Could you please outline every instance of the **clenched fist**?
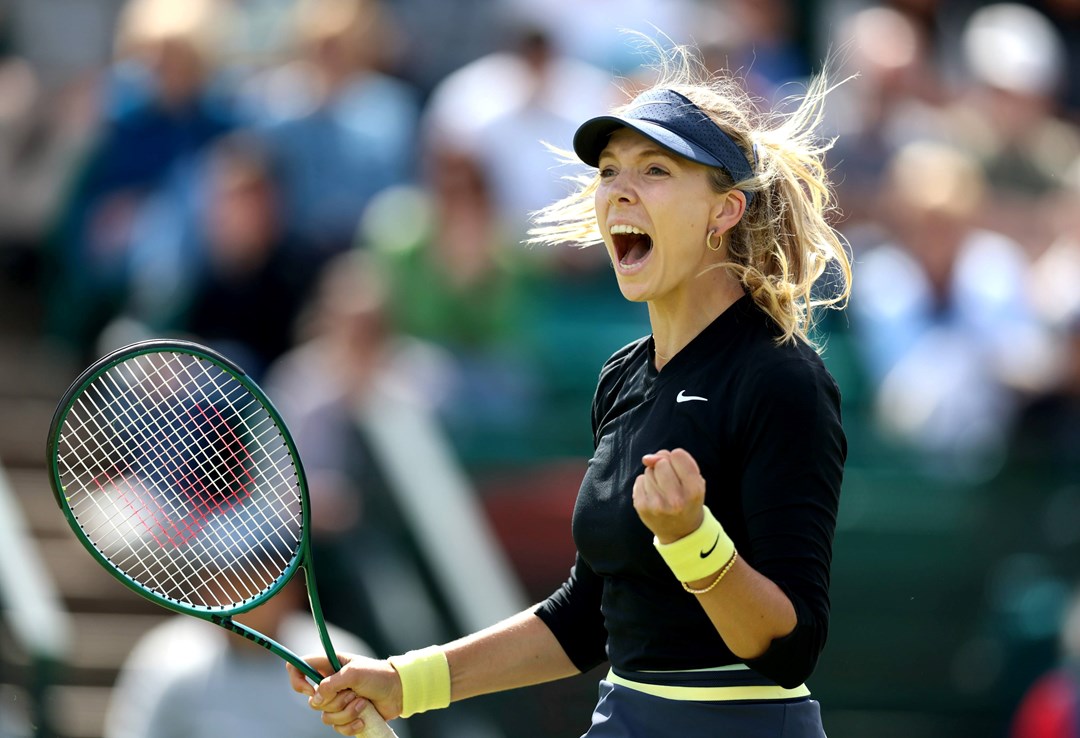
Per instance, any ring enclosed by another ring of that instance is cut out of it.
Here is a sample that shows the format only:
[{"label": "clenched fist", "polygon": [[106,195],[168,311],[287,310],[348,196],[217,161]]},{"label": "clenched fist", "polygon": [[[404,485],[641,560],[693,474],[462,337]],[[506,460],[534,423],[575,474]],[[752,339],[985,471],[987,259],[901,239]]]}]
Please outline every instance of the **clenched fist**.
[{"label": "clenched fist", "polygon": [[705,481],[694,458],[683,449],[657,451],[643,456],[644,472],[636,478],[633,489],[633,504],[641,520],[663,544],[671,543],[695,531],[702,523],[704,515]]}]

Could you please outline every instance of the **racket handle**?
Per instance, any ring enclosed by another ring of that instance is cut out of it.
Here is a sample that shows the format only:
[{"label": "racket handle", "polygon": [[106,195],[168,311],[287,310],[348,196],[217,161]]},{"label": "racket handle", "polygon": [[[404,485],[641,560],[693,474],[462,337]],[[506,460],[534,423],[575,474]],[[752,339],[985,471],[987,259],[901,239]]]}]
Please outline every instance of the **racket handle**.
[{"label": "racket handle", "polygon": [[355,738],[398,738],[394,732],[387,724],[375,708],[374,705],[369,702],[359,717],[365,722],[365,729]]}]

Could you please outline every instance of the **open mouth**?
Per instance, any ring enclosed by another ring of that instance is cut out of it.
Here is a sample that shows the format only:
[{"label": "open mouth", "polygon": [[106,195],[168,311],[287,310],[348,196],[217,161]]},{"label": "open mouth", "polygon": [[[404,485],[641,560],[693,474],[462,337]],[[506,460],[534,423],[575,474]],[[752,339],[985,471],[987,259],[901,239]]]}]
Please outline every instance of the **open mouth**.
[{"label": "open mouth", "polygon": [[644,260],[652,250],[652,239],[643,231],[633,226],[625,225],[614,225],[610,230],[618,264],[625,266],[631,266]]}]

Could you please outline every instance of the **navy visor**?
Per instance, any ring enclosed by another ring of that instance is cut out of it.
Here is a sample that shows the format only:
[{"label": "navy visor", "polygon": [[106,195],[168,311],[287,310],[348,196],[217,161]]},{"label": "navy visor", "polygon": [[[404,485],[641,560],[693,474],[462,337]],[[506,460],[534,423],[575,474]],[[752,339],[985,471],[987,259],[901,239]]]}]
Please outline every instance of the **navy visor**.
[{"label": "navy visor", "polygon": [[[583,162],[594,167],[598,166],[599,158],[611,135],[619,128],[630,128],[674,153],[691,161],[725,170],[736,184],[753,177],[753,170],[742,150],[710,117],[687,98],[671,90],[660,88],[642,93],[618,115],[599,116],[588,120],[578,128],[573,140],[574,151]],[[754,193],[745,192],[749,205]]]}]

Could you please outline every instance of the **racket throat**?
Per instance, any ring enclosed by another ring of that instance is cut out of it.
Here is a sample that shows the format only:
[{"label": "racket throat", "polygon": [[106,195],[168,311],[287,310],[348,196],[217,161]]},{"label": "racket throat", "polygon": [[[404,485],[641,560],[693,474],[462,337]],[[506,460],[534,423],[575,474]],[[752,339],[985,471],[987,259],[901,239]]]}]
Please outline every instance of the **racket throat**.
[{"label": "racket throat", "polygon": [[272,645],[277,645],[271,640],[235,621],[230,616],[210,615],[210,620],[214,623],[264,648],[270,649]]},{"label": "racket throat", "polygon": [[209,614],[206,618],[211,622],[260,646],[267,649],[276,655],[284,659],[298,668],[317,684],[323,677],[312,667],[279,643],[240,623],[233,620],[230,616],[225,615]]}]

